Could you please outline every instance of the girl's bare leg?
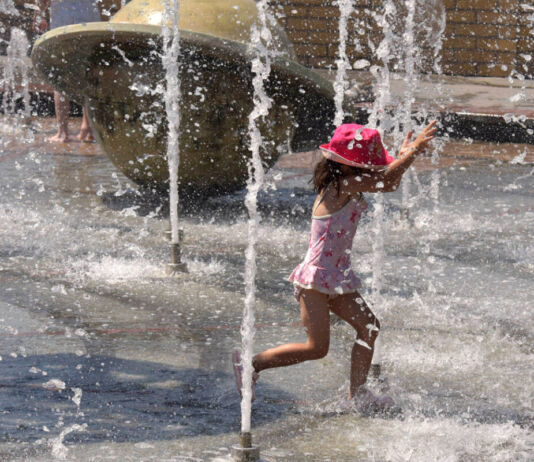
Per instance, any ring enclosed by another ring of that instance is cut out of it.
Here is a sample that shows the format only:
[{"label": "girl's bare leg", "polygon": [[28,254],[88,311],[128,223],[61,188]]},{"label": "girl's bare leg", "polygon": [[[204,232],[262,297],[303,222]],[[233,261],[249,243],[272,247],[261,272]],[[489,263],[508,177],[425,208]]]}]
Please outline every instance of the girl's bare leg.
[{"label": "girl's bare leg", "polygon": [[84,142],[92,142],[95,140],[94,139],[90,125],[87,111],[85,107],[84,106],[82,110],[83,114],[82,121],[80,129],[80,132],[77,138],[81,141]]},{"label": "girl's bare leg", "polygon": [[358,388],[366,382],[374,351],[374,344],[377,337],[380,325],[377,319],[358,292],[349,294],[341,295],[333,299],[330,306],[331,310],[338,316],[350,324],[357,331],[357,340],[352,349],[351,360],[350,385],[349,398],[352,398],[357,392]]},{"label": "girl's bare leg", "polygon": [[253,365],[256,373],[269,368],[286,366],[299,363],[308,360],[318,359],[324,357],[328,353],[330,336],[329,302],[328,295],[312,290],[303,290],[300,299],[301,315],[302,321],[306,329],[308,339],[306,343],[292,343],[281,345],[277,347],[269,349],[253,357]]},{"label": "girl's bare leg", "polygon": [[65,95],[59,92],[54,91],[54,98],[55,106],[56,118],[58,125],[58,130],[57,134],[52,137],[48,138],[48,141],[55,142],[61,142],[65,143],[69,141],[68,125],[68,121],[70,106],[70,102]]}]

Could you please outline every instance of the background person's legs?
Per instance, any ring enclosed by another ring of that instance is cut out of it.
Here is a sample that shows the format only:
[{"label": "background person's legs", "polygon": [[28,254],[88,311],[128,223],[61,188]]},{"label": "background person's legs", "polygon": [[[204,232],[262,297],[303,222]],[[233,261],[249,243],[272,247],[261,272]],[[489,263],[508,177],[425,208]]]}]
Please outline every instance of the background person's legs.
[{"label": "background person's legs", "polygon": [[57,142],[69,142],[68,124],[68,120],[70,109],[70,102],[65,95],[59,92],[54,91],[54,97],[56,117],[57,122],[58,126],[58,130],[57,134],[49,138],[48,141]]},{"label": "background person's legs", "polygon": [[85,107],[83,107],[82,112],[83,112],[82,121],[80,129],[80,133],[78,134],[77,139],[83,142],[93,142],[94,140],[89,120],[87,111]]}]

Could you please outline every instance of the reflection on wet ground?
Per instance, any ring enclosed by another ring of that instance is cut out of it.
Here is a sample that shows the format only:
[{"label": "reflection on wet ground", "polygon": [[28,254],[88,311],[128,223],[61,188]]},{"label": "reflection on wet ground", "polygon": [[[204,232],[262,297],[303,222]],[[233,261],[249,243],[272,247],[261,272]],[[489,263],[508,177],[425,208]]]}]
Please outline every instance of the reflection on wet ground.
[{"label": "reflection on wet ground", "polygon": [[[142,194],[109,163],[96,144],[50,145],[43,140],[54,131],[52,120],[35,120],[33,129],[3,136],[0,157],[0,371],[0,459],[42,461],[60,458],[73,461],[130,460],[227,460],[230,445],[236,444],[240,412],[229,360],[230,352],[238,345],[243,298],[244,251],[247,237],[243,192],[187,205],[181,217],[185,230],[184,255],[190,273],[169,279],[163,269],[168,260],[166,201]],[[274,461],[527,460],[532,452],[533,411],[530,386],[534,362],[532,318],[534,251],[531,234],[534,223],[534,147],[450,141],[441,157],[437,192],[428,159],[422,159],[410,179],[411,199],[403,202],[401,191],[386,196],[387,233],[381,302],[374,307],[382,321],[381,359],[384,382],[373,382],[375,388],[388,388],[404,412],[387,418],[338,413],[348,385],[348,358],[354,335],[342,322],[333,324],[331,351],[322,361],[262,373],[254,409],[254,434],[264,457]],[[312,194],[307,181],[317,152],[285,155],[270,173],[259,200],[262,219],[258,249],[258,316],[257,349],[305,338],[287,277],[306,251]],[[374,226],[369,212],[359,229],[351,258],[367,289],[371,285]]]},{"label": "reflection on wet ground", "polygon": [[[534,146],[527,144],[517,144],[511,143],[493,144],[477,141],[472,141],[449,140],[440,153],[439,167],[466,166],[484,159],[488,159],[496,161],[522,163],[534,163]],[[31,124],[34,135],[34,139],[27,140],[17,137],[10,139],[4,149],[1,159],[6,159],[25,154],[33,149],[37,148],[44,154],[68,155],[83,156],[106,155],[97,143],[85,143],[75,140],[77,133],[76,128],[79,124],[80,118],[69,119],[72,129],[72,141],[68,143],[45,143],[46,139],[55,133],[55,120],[51,118],[41,118],[32,120]],[[319,151],[283,155],[278,164],[278,168],[286,168],[311,169],[320,155]],[[431,167],[429,158],[421,157],[414,166],[419,170]]]}]

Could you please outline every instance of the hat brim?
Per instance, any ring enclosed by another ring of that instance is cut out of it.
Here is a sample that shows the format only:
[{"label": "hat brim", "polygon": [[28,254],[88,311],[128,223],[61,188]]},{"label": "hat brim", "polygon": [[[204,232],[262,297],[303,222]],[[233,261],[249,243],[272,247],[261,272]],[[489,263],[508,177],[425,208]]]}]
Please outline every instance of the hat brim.
[{"label": "hat brim", "polygon": [[386,163],[381,165],[371,164],[365,164],[351,161],[343,157],[331,150],[329,144],[320,145],[320,147],[323,157],[328,159],[345,165],[372,170],[382,170],[386,168],[391,163],[396,159],[388,154],[388,150],[387,152],[384,148],[384,156]]}]

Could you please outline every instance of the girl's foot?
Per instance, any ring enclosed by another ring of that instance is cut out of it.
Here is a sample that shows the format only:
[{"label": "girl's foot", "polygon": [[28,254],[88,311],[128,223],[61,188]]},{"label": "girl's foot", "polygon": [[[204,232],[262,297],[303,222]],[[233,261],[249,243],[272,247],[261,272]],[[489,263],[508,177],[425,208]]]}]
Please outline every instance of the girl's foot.
[{"label": "girl's foot", "polygon": [[391,411],[395,408],[395,402],[391,397],[385,394],[380,395],[376,395],[364,386],[361,386],[352,398],[355,410],[362,413],[387,413]]},{"label": "girl's foot", "polygon": [[[242,396],[242,376],[243,368],[241,358],[240,351],[236,349],[233,353],[232,356],[233,367],[234,371],[234,375],[236,386],[240,396]],[[253,371],[252,378],[252,401],[256,400],[255,399],[255,387],[256,383],[259,378],[259,373]]]}]

